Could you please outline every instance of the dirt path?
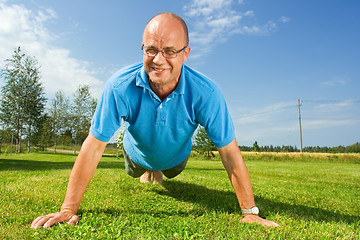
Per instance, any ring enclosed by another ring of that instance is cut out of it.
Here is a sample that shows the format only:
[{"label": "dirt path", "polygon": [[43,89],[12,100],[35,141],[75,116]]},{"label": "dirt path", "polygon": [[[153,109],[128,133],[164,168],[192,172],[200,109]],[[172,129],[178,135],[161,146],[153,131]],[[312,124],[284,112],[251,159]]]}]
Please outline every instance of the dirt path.
[{"label": "dirt path", "polygon": [[[60,149],[56,149],[56,153],[69,153],[74,154],[74,150],[68,150]],[[103,154],[103,156],[115,156],[116,158],[117,154],[105,154],[107,153]],[[54,152],[54,149],[50,148],[46,148],[46,151]],[[76,151],[75,153],[76,155],[80,152]]]}]

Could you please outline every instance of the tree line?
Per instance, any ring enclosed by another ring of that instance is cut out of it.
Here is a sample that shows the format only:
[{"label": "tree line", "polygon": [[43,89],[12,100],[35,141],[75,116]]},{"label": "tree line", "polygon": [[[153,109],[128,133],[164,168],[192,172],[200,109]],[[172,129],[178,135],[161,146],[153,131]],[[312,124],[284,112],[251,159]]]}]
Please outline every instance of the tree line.
[{"label": "tree line", "polygon": [[[360,143],[356,141],[356,143],[348,146],[344,146],[340,145],[338,146],[330,147],[322,146],[324,147],[316,146],[308,146],[303,148],[303,152],[314,153],[312,152],[323,153],[360,153]],[[258,145],[257,141],[255,141],[253,145],[254,146],[239,146],[242,151],[264,152],[300,152],[300,150],[295,146],[288,145],[278,146],[269,145],[261,146]]]},{"label": "tree line", "polygon": [[81,144],[87,136],[91,122],[91,119],[96,107],[97,100],[91,96],[88,85],[79,86],[73,96],[73,102],[61,91],[57,91],[54,98],[49,101],[45,96],[45,92],[41,82],[40,67],[35,57],[31,57],[24,54],[19,46],[13,53],[11,58],[5,60],[5,64],[0,74],[5,84],[1,87],[0,108],[0,153],[2,143],[10,143],[12,149],[13,145],[17,152],[23,152],[23,145],[27,147],[28,153],[31,147],[35,146],[44,149],[52,145],[55,150],[58,143],[65,145],[69,145],[73,144],[75,150],[77,145]]}]

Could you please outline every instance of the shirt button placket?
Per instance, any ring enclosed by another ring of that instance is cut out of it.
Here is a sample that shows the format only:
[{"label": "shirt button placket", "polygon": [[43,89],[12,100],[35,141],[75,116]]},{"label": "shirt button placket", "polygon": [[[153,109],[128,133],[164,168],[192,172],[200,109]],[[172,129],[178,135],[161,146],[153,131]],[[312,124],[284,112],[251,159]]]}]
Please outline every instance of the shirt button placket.
[{"label": "shirt button placket", "polygon": [[159,126],[164,126],[166,121],[166,112],[164,110],[164,106],[162,102],[158,107],[156,111],[156,125]]}]

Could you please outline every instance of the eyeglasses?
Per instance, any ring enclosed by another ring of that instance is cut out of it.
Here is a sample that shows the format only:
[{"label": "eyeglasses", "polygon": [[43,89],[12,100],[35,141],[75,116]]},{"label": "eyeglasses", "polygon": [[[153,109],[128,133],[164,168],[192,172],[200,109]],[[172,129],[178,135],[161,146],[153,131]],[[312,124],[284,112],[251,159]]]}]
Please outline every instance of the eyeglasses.
[{"label": "eyeglasses", "polygon": [[172,59],[177,57],[178,53],[179,53],[186,49],[187,46],[178,51],[175,49],[171,49],[171,48],[163,50],[160,50],[156,48],[152,47],[147,47],[143,45],[142,44],[142,48],[141,48],[146,56],[150,57],[154,57],[160,52],[161,52],[164,58],[168,59]]}]

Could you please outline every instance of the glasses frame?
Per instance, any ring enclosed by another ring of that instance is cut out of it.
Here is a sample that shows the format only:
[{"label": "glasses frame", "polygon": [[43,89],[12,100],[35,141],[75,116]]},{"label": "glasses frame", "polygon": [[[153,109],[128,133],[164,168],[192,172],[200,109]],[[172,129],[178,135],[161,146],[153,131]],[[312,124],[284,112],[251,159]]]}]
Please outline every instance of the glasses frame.
[{"label": "glasses frame", "polygon": [[144,55],[146,55],[148,57],[156,57],[159,53],[160,51],[162,55],[162,56],[167,59],[173,59],[177,57],[179,53],[185,50],[188,46],[186,46],[179,50],[175,52],[175,56],[171,57],[166,57],[165,54],[164,50],[160,50],[155,48],[153,49],[156,50],[156,54],[152,56],[147,53],[146,54],[146,49],[152,47],[149,47],[142,45],[141,50],[143,51]]}]

